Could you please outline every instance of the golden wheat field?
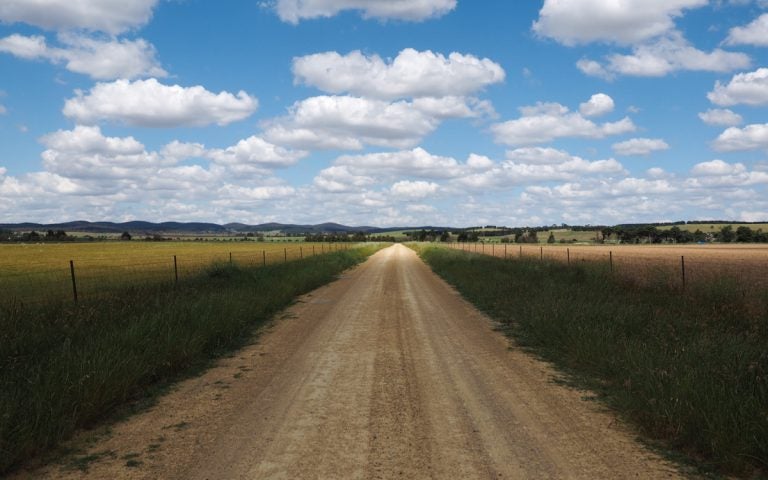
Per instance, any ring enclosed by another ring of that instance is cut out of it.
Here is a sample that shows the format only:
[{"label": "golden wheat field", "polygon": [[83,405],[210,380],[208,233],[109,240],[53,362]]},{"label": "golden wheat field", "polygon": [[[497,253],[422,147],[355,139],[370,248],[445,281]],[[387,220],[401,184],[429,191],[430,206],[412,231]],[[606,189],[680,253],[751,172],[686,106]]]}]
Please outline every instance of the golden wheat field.
[{"label": "golden wheat field", "polygon": [[216,263],[233,263],[252,266],[281,262],[341,249],[344,245],[321,243],[215,242],[152,242],[133,241],[125,242],[64,243],[58,244],[12,244],[0,245],[0,302],[15,299],[32,303],[73,297],[70,261],[73,262],[79,298],[86,298],[107,290],[111,287],[133,283],[175,281],[177,275],[180,280]]},{"label": "golden wheat field", "polygon": [[728,277],[748,285],[768,286],[768,245],[756,244],[654,245],[600,245],[588,246],[540,245],[498,244],[494,245],[468,244],[453,244],[452,247],[502,257],[514,258],[518,256],[551,259],[573,264],[580,262],[602,262],[615,273],[642,283],[665,282],[673,285],[682,284],[684,270],[686,284],[721,277]]}]

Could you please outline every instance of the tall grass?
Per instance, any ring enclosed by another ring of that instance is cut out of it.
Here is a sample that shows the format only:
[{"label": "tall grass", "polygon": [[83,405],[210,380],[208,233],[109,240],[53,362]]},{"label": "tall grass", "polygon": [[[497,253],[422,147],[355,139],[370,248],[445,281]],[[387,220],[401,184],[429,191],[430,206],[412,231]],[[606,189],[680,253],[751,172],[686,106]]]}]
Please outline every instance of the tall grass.
[{"label": "tall grass", "polygon": [[204,273],[174,285],[128,286],[94,302],[68,303],[28,306],[18,303],[0,305],[0,475],[19,462],[66,439],[77,429],[98,420],[117,406],[145,395],[149,388],[169,381],[200,366],[251,338],[255,328],[300,295],[330,281],[340,272],[360,262],[378,248],[370,246],[259,268],[242,268],[226,264],[213,265]]},{"label": "tall grass", "polygon": [[683,292],[668,288],[666,282],[650,287],[627,283],[612,277],[604,266],[585,263],[571,268],[561,263],[527,259],[511,261],[436,247],[420,247],[420,254],[432,268],[479,308],[506,325],[517,342],[572,374],[574,379],[600,393],[606,401],[638,426],[644,433],[707,468],[738,474],[766,474],[768,465],[768,292],[749,292],[725,278],[700,284]]}]

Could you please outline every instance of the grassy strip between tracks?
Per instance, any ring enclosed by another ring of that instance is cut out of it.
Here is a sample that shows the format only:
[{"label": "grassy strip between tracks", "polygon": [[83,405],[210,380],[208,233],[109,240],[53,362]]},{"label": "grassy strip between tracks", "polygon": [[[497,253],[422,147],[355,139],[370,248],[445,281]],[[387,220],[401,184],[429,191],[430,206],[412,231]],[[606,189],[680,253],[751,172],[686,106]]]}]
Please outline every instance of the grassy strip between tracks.
[{"label": "grassy strip between tracks", "polygon": [[92,424],[123,404],[142,398],[161,385],[205,366],[213,359],[242,345],[253,337],[254,328],[264,323],[299,296],[333,280],[337,274],[361,262],[380,247],[367,246],[259,268],[241,268],[227,264],[213,265],[205,273],[174,285],[130,286],[96,302],[76,305],[69,303],[28,307],[20,304],[0,305],[0,476],[18,463],[55,445],[70,436],[76,429]]},{"label": "grassy strip between tracks", "polygon": [[768,293],[744,292],[725,279],[680,292],[665,287],[640,287],[612,278],[603,266],[587,264],[569,267],[561,263],[535,260],[507,260],[431,246],[414,246],[433,270],[476,306],[505,325],[517,344],[527,348],[569,373],[574,381],[599,393],[606,402],[636,425],[643,433],[707,470],[747,476],[768,474]]}]

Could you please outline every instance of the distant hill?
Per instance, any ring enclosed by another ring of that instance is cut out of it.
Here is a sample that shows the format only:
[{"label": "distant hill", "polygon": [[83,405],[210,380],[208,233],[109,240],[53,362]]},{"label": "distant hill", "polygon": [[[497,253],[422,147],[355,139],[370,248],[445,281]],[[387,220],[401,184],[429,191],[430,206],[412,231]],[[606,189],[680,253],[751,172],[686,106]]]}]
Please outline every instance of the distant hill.
[{"label": "distant hill", "polygon": [[133,233],[226,233],[227,229],[220,225],[208,223],[187,223],[171,222],[155,223],[140,221],[122,222],[124,223],[103,222],[73,221],[71,222],[48,224],[31,223],[9,224],[0,224],[0,228],[10,230],[62,230],[70,232],[95,233],[96,234],[119,233],[126,231]]},{"label": "distant hill", "polygon": [[408,230],[460,230],[455,228],[426,226],[412,227],[395,227],[383,228],[367,226],[348,226],[330,222],[314,225],[306,225],[271,223],[252,225],[240,223],[230,223],[223,225],[193,222],[189,223],[173,222],[154,223],[142,221],[135,221],[119,223],[105,222],[74,221],[72,222],[50,224],[30,223],[0,224],[0,229],[19,231],[30,231],[63,230],[69,232],[75,232],[99,234],[117,234],[127,231],[133,234],[214,234],[261,233],[278,232],[288,235],[299,235],[310,234],[363,232],[369,234],[383,234],[390,232]]}]

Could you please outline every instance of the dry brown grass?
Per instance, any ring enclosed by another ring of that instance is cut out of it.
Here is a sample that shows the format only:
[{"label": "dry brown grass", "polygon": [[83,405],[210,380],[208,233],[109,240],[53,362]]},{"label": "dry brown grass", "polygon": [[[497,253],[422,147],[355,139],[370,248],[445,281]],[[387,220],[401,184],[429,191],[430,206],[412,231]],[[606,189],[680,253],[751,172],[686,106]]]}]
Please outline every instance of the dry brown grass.
[{"label": "dry brown grass", "polygon": [[656,283],[665,282],[672,286],[682,285],[682,265],[684,257],[686,282],[688,284],[720,277],[732,278],[747,286],[768,286],[768,276],[766,272],[768,265],[768,245],[748,244],[668,245],[605,245],[583,246],[543,245],[524,245],[514,244],[502,245],[452,244],[453,248],[464,249],[501,257],[515,258],[521,255],[528,258],[535,257],[566,262],[570,261],[573,265],[579,262],[603,262],[609,266],[612,256],[614,273],[631,280],[646,284],[652,282]]},{"label": "dry brown grass", "polygon": [[83,298],[103,291],[113,286],[121,286],[127,283],[167,282],[175,280],[174,255],[180,279],[193,275],[215,263],[228,263],[230,259],[237,264],[251,266],[277,263],[326,252],[331,248],[338,249],[338,245],[302,243],[238,242],[154,242],[133,241],[127,242],[62,243],[58,244],[10,244],[0,245],[0,304],[13,298],[34,303],[71,298],[72,292],[69,261],[73,261],[75,265],[79,296]]}]

